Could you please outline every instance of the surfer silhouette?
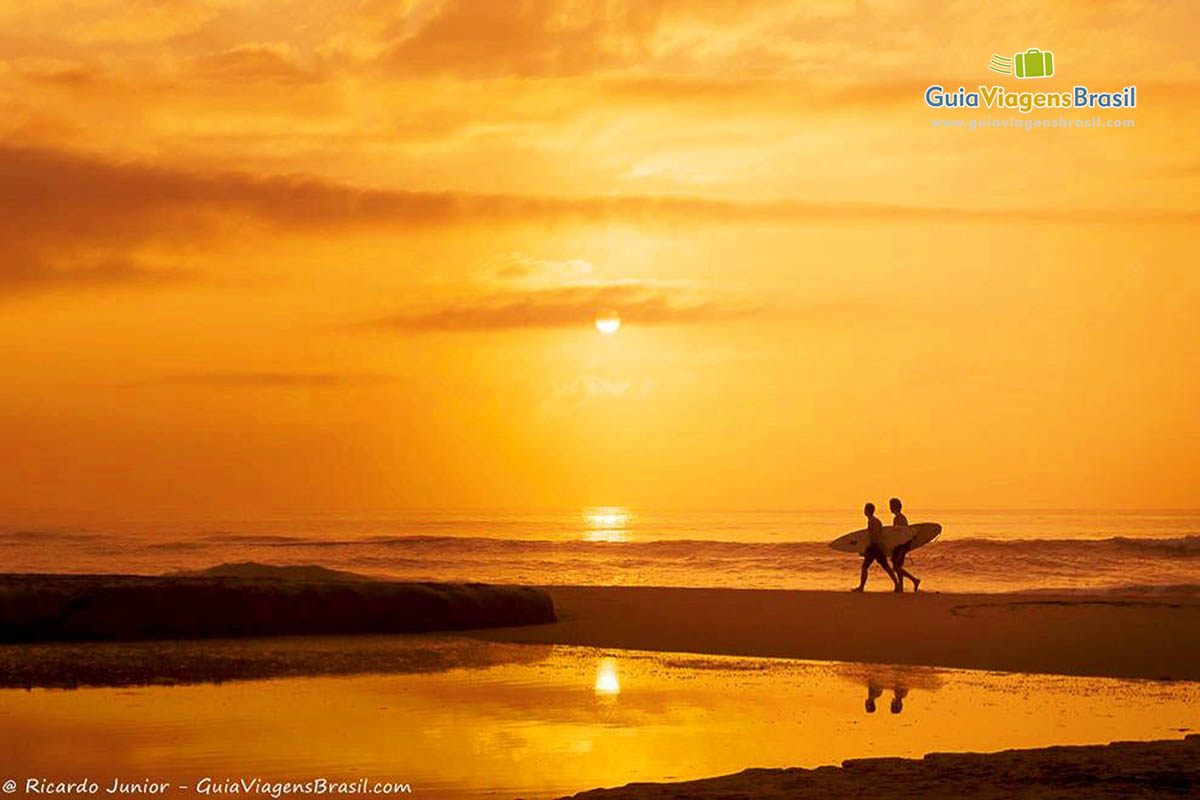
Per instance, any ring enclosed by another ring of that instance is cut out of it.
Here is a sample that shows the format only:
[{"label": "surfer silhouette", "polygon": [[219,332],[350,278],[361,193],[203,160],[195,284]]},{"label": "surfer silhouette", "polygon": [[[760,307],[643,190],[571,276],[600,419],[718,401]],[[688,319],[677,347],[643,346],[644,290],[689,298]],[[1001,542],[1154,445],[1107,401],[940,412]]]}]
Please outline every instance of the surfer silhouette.
[{"label": "surfer silhouette", "polygon": [[[893,568],[895,572],[896,592],[902,592],[905,577],[912,581],[914,592],[918,591],[921,580],[904,568],[904,563],[907,555],[912,547],[911,539],[898,545],[893,549],[891,557]],[[899,526],[908,527],[909,523],[902,511],[902,501],[898,498],[894,497],[889,500],[889,507],[893,514],[893,526]]]},{"label": "surfer silhouette", "polygon": [[860,592],[864,591],[869,569],[873,562],[877,562],[897,586],[896,591],[902,591],[902,585],[889,565],[882,547],[882,524],[875,514],[875,504],[867,502],[863,509],[867,518],[868,526],[869,543],[863,554],[864,558],[861,569],[860,583],[853,591]]}]

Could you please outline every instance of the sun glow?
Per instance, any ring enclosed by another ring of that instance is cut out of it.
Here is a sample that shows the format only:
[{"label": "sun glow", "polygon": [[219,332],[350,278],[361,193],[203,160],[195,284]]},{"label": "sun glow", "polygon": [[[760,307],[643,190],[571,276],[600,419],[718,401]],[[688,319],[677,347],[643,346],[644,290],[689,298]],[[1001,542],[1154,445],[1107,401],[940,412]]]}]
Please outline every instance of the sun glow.
[{"label": "sun glow", "polygon": [[595,326],[601,332],[607,335],[615,334],[621,325],[621,320],[619,315],[614,311],[608,311],[598,314],[595,320]]}]

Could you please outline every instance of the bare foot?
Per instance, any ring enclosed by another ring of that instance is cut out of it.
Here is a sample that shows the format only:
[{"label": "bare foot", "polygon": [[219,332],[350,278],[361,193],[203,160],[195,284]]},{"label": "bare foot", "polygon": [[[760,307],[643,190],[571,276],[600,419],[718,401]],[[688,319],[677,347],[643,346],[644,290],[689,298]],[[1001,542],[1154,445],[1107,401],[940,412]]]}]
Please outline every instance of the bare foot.
[{"label": "bare foot", "polygon": [[856,592],[862,592],[864,591],[864,587],[860,586],[852,589],[849,591]]},{"label": "bare foot", "polygon": [[894,589],[894,592],[898,593],[902,593],[903,591],[903,585],[901,584],[897,584]]}]

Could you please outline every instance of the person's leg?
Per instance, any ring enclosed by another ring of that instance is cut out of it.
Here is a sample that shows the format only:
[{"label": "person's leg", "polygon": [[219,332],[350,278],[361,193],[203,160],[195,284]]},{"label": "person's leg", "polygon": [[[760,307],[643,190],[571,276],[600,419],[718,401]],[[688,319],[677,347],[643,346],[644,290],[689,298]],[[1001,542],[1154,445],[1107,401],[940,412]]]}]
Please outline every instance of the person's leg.
[{"label": "person's leg", "polygon": [[905,569],[904,564],[907,554],[910,548],[908,545],[900,545],[893,551],[892,564],[899,581],[901,587],[906,576],[913,584],[913,588],[914,592],[919,590],[920,579]]},{"label": "person's leg", "polygon": [[864,557],[861,568],[860,583],[853,591],[862,592],[866,584],[870,565],[874,557],[871,551],[869,549],[864,555]]},{"label": "person's leg", "polygon": [[878,562],[887,569],[886,561],[885,557],[878,547],[873,545],[869,545],[864,552],[859,584],[853,591],[863,592],[868,577],[870,565],[874,562]]},{"label": "person's leg", "polygon": [[903,592],[903,585],[901,581],[893,570],[889,565],[886,557],[880,554],[878,561],[881,566],[892,580],[895,586],[894,591],[899,592]]},{"label": "person's leg", "polygon": [[914,592],[919,590],[920,579],[906,570],[903,566],[908,553],[911,549],[911,544],[905,544],[899,558],[899,563],[896,570],[902,584],[903,580],[906,576],[913,584],[913,588]]},{"label": "person's leg", "polygon": [[871,563],[878,563],[887,574],[895,585],[897,579],[895,574],[889,565],[887,557],[881,549],[875,546],[870,546],[865,554],[864,559],[862,577],[862,584],[860,584],[859,591],[865,585],[866,577]]},{"label": "person's leg", "polygon": [[896,570],[902,585],[904,577],[907,577],[912,583],[914,592],[919,591],[919,587],[921,580],[911,573],[901,567],[900,569]]}]

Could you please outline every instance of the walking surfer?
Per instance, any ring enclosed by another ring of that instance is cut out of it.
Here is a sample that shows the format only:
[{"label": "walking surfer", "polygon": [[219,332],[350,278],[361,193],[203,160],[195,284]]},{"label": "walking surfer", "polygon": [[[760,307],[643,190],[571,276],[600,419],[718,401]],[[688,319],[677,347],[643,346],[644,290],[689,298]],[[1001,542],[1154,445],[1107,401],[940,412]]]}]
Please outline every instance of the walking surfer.
[{"label": "walking surfer", "polygon": [[868,502],[863,508],[868,522],[867,526],[869,537],[869,543],[863,554],[864,558],[861,569],[860,583],[853,591],[863,592],[867,580],[869,568],[873,562],[877,562],[889,576],[897,586],[896,591],[902,591],[902,583],[898,582],[897,576],[889,565],[882,547],[882,524],[875,514],[875,505]]},{"label": "walking surfer", "polygon": [[[896,592],[902,592],[905,577],[912,581],[914,592],[918,591],[921,580],[906,570],[903,565],[908,553],[912,548],[912,541],[910,540],[897,545],[893,550],[891,557],[893,568],[895,572]],[[902,510],[902,501],[898,498],[894,497],[889,500],[889,507],[893,514],[893,526],[908,527],[908,521]]]}]

